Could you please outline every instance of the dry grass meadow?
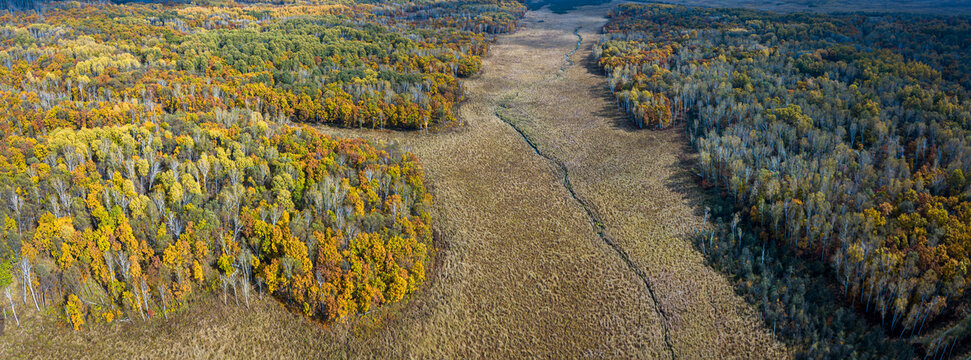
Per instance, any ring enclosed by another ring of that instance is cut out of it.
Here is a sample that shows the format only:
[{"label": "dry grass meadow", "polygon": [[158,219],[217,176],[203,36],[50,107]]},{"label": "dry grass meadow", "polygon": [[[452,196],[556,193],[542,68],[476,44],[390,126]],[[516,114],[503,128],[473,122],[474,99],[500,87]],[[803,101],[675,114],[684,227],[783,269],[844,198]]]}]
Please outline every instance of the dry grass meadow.
[{"label": "dry grass meadow", "polygon": [[[327,133],[396,143],[420,157],[435,196],[434,214],[440,234],[436,264],[423,289],[407,302],[382,308],[343,324],[317,324],[286,311],[270,297],[257,299],[250,308],[224,304],[214,296],[197,300],[168,321],[96,325],[76,333],[53,320],[23,319],[24,329],[7,329],[0,342],[0,358],[573,358],[742,358],[786,358],[786,349],[763,328],[755,310],[734,293],[728,280],[705,265],[702,257],[684,239],[685,232],[700,223],[701,196],[687,172],[692,160],[680,131],[633,131],[606,96],[603,80],[589,62],[591,48],[608,7],[600,5],[560,15],[545,11],[529,12],[520,31],[500,39],[484,63],[482,75],[465,83],[469,98],[459,110],[462,125],[429,134],[322,128]],[[577,45],[575,28],[584,39],[565,67],[563,57]]]}]

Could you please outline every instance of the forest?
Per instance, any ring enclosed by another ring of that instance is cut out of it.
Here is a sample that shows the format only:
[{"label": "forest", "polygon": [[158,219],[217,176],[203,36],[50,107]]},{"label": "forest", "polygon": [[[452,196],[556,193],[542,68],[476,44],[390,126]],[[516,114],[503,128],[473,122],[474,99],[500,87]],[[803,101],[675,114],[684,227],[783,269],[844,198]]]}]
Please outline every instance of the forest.
[{"label": "forest", "polygon": [[971,16],[947,13],[947,3],[919,14],[872,12],[880,3],[852,0],[765,3],[715,1],[766,10],[578,0],[296,0],[58,1],[0,0],[0,358],[139,357],[462,358],[643,358],[948,359],[971,355]]},{"label": "forest", "polygon": [[971,68],[971,17],[893,14],[783,14],[737,9],[710,9],[663,5],[621,5],[611,10],[594,55],[618,104],[638,128],[661,129],[673,127],[683,130],[698,154],[697,177],[723,200],[705,211],[713,226],[700,231],[695,243],[715,267],[733,275],[737,290],[760,310],[763,322],[802,358],[875,358],[924,356],[944,359],[967,345],[971,330],[968,272],[971,261],[971,182],[966,176],[971,170]]},{"label": "forest", "polygon": [[475,74],[494,34],[511,31],[524,10],[521,4],[509,2],[487,3],[444,2],[388,5],[323,5],[202,7],[190,6],[170,7],[146,4],[97,6],[63,3],[43,13],[11,13],[0,16],[5,40],[0,51],[0,63],[6,64],[2,74],[4,114],[21,119],[10,126],[22,127],[17,130],[29,135],[58,127],[90,127],[138,122],[167,113],[195,113],[219,109],[245,108],[265,115],[275,121],[283,118],[299,122],[375,128],[426,129],[431,125],[454,121],[452,107],[463,98],[460,78]]},{"label": "forest", "polygon": [[403,299],[422,285],[433,253],[431,199],[418,158],[394,144],[327,136],[310,125],[427,131],[431,126],[447,126],[455,120],[453,108],[463,97],[461,78],[476,75],[495,35],[513,30],[525,7],[512,1],[427,1],[384,3],[336,1],[330,3],[277,5],[196,5],[49,3],[43,11],[1,13],[0,55],[0,188],[1,206],[0,282],[11,327],[27,309],[56,316],[77,331],[86,324],[166,318],[206,292],[219,295],[222,301],[248,307],[252,291],[275,296],[290,310],[323,321],[339,321]]}]

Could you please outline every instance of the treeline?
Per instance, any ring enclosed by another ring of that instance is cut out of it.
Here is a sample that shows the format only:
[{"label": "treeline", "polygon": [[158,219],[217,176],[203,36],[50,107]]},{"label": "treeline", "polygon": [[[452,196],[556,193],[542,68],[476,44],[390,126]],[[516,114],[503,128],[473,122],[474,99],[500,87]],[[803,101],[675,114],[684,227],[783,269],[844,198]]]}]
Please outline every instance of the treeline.
[{"label": "treeline", "polygon": [[18,11],[29,10],[33,10],[38,6],[38,2],[34,0],[5,0],[0,2],[0,10]]},{"label": "treeline", "polygon": [[[45,0],[41,1],[35,0],[4,0],[0,2],[0,10],[15,11],[43,10],[44,6],[54,4],[65,1],[73,1],[71,0]],[[83,2],[98,4],[117,3],[121,4],[126,3],[139,2],[143,3],[176,4],[193,3],[197,4],[202,3],[218,3],[216,2],[230,3],[232,0],[144,0],[84,0]]]},{"label": "treeline", "polygon": [[[718,187],[740,212],[745,226],[752,229],[754,240],[742,242],[738,225],[727,235],[713,234],[708,249],[722,241],[740,248],[734,253],[719,248],[716,256],[735,255],[748,248],[748,258],[784,259],[787,251],[812,264],[826,264],[817,274],[836,282],[842,302],[879,321],[890,337],[912,339],[935,356],[967,337],[968,299],[968,269],[971,264],[971,183],[965,176],[971,169],[970,133],[971,105],[967,85],[971,18],[900,15],[785,15],[737,9],[718,10],[659,5],[622,5],[612,11],[596,54],[619,104],[639,127],[663,128],[682,123],[699,155],[698,172],[706,185]],[[768,280],[762,285],[772,287],[780,273],[768,277],[752,270],[739,273],[740,286],[754,291],[768,320],[780,313],[787,313],[791,323],[796,312],[770,310],[787,290],[753,289],[749,273]],[[797,320],[798,331],[791,340],[806,357],[818,357],[812,340],[825,334],[818,319]],[[888,355],[870,346],[855,349],[879,357]],[[736,267],[746,263],[717,259]],[[834,346],[832,354],[847,354]],[[769,255],[755,255],[768,248]]]},{"label": "treeline", "polygon": [[377,128],[420,129],[454,120],[453,108],[464,96],[459,78],[477,73],[494,33],[512,30],[524,7],[516,2],[441,1],[416,4],[408,2],[378,5],[347,3],[319,5],[270,6],[266,5],[201,7],[140,4],[95,6],[68,2],[54,6],[43,13],[15,13],[0,15],[0,32],[8,39],[0,43],[0,99],[0,111],[20,133],[35,134],[59,127],[79,128],[139,122],[173,112],[198,113],[218,109],[244,108],[271,117],[285,117],[301,122]]}]

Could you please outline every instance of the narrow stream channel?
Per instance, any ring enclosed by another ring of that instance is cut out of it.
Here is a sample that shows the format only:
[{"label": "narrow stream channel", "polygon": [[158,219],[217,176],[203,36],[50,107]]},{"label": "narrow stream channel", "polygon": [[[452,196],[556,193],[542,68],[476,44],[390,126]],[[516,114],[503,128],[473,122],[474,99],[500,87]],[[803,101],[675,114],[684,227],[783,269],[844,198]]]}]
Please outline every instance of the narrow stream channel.
[{"label": "narrow stream channel", "polygon": [[[501,103],[495,112],[495,116],[515,130],[534,152],[554,164],[562,175],[561,182],[572,198],[584,210],[596,233],[621,259],[632,272],[643,282],[647,289],[654,305],[656,311],[662,319],[662,327],[666,347],[673,360],[677,358],[670,340],[667,315],[657,297],[650,281],[646,273],[632,261],[626,251],[607,235],[605,225],[589,204],[576,193],[569,178],[569,170],[562,161],[541,151],[532,139],[510,119],[502,114],[502,110],[507,110],[511,101],[520,95],[518,91],[515,96]],[[560,73],[554,77],[560,77],[565,69],[575,64],[569,58],[580,49],[583,38],[578,32],[581,27],[577,27],[574,32],[578,39],[575,48],[564,55],[564,64],[560,69]]]}]

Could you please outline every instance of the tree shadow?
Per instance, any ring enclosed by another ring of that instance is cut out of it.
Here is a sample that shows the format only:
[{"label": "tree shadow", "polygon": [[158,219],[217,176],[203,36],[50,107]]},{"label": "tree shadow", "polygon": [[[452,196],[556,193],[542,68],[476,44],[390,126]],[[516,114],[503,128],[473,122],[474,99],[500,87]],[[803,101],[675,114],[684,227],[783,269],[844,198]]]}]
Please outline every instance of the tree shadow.
[{"label": "tree shadow", "polygon": [[[602,81],[588,87],[587,91],[591,97],[600,97],[606,100],[603,107],[592,114],[610,120],[614,129],[621,130],[628,133],[644,133],[644,140],[638,143],[647,146],[656,146],[661,142],[656,140],[661,137],[676,137],[678,140],[667,144],[677,144],[678,161],[667,166],[670,175],[664,181],[664,185],[668,190],[683,196],[692,210],[693,215],[704,216],[704,208],[717,203],[714,192],[701,188],[701,179],[696,172],[697,166],[695,151],[690,144],[690,140],[686,132],[686,126],[684,122],[666,129],[657,129],[639,128],[634,124],[629,115],[625,114],[618,105],[615,97]],[[607,79],[591,50],[587,55],[577,61],[576,65],[580,65],[588,73],[602,79]]]},{"label": "tree shadow", "polygon": [[[605,105],[592,114],[610,120],[614,128],[620,130],[627,132],[646,131],[651,130],[639,128],[635,125],[628,115],[623,112],[618,105],[616,98],[610,91],[604,82],[599,82],[588,87],[587,92],[592,97],[599,97],[605,100]],[[576,62],[575,65],[580,65],[587,73],[602,79],[606,80],[606,77],[602,70],[597,63],[592,51],[588,51],[586,56]]]},{"label": "tree shadow", "polygon": [[658,136],[670,136],[679,138],[676,143],[679,148],[677,152],[677,161],[667,166],[670,175],[664,181],[664,185],[669,191],[682,195],[694,216],[704,216],[704,209],[717,203],[716,192],[704,189],[701,185],[701,177],[697,174],[698,164],[695,150],[691,147],[690,140],[685,132],[686,125],[683,123],[664,130],[653,130]]}]

